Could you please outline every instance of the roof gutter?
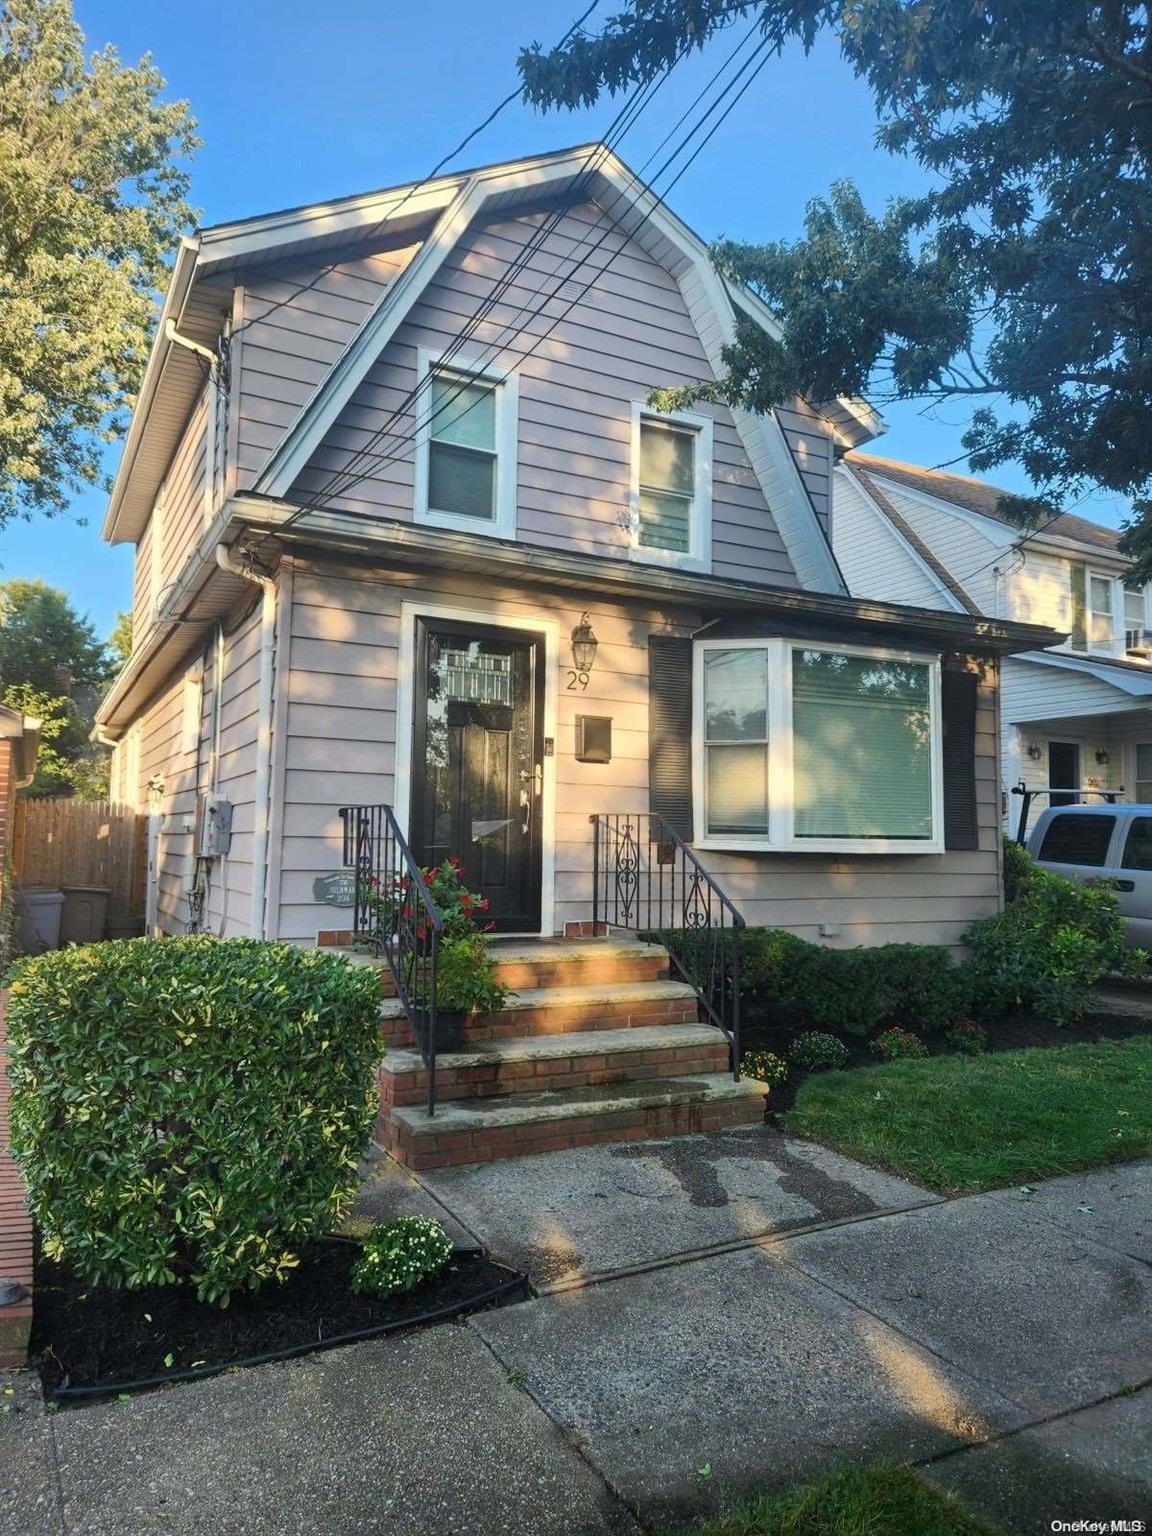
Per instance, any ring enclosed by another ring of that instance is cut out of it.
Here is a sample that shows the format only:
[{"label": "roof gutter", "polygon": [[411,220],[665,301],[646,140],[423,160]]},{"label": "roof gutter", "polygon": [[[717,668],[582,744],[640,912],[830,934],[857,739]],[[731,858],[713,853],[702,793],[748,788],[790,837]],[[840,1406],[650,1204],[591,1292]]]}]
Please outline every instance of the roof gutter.
[{"label": "roof gutter", "polygon": [[1045,626],[787,588],[765,587],[724,578],[544,549],[478,535],[440,530],[434,544],[421,527],[375,517],[328,511],[310,511],[305,517],[290,503],[249,494],[232,499],[234,519],[253,531],[279,537],[286,543],[421,566],[488,570],[536,584],[577,585],[613,594],[732,612],[749,611],[840,626],[850,623],[921,630],[948,648],[1009,655],[1059,644],[1062,634]]},{"label": "roof gutter", "polygon": [[[102,532],[103,539],[109,542],[117,541],[119,515],[145,434],[150,414],[174,341],[168,330],[178,326],[194,277],[199,249],[199,240],[184,235],[180,240],[167,292],[161,309],[157,328],[118,467]],[[178,338],[180,344],[197,345]]]}]

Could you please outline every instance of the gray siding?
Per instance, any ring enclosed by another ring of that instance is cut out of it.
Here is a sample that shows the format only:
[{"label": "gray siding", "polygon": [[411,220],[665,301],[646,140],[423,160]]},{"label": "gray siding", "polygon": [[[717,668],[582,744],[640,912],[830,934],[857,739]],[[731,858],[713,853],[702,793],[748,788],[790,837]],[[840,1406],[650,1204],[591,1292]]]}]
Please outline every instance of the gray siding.
[{"label": "gray siding", "polygon": [[[658,385],[676,386],[711,377],[704,351],[675,280],[637,245],[612,228],[598,208],[571,209],[474,334],[468,348],[502,374],[515,369],[520,386],[517,508],[518,537],[526,542],[613,558],[627,558],[627,537],[619,522],[629,492],[631,407]],[[413,499],[413,414],[405,403],[416,382],[417,348],[444,351],[473,315],[544,215],[493,222],[473,230],[454,251],[358,391],[295,487],[294,495],[313,495],[359,450],[370,446],[377,459],[359,467],[370,471],[332,500],[349,511],[411,520]],[[795,587],[796,577],[728,410],[702,406],[714,419],[713,568],[717,574]],[[540,301],[572,267],[573,256],[587,259],[585,269],[534,319]],[[611,252],[612,266],[565,314],[584,281],[606,264]],[[373,446],[370,438],[398,410],[390,437]],[[264,452],[273,446],[279,422],[259,435]],[[245,336],[245,377],[252,368],[250,332]]]},{"label": "gray siding", "polygon": [[[587,693],[559,691],[556,749],[556,925],[589,918],[591,856],[588,817],[592,812],[648,809],[647,639],[652,629],[690,633],[705,617],[694,609],[658,611],[642,603],[613,603],[588,591],[545,593],[437,573],[374,574],[366,569],[319,563],[296,568],[291,621],[279,935],[302,943],[314,942],[317,930],[341,927],[348,914],[312,901],[313,879],[340,867],[340,804],[390,802],[395,797],[395,745],[401,602],[408,600],[484,614],[554,618],[560,633],[562,658],[569,630],[586,607],[601,643]],[[901,940],[957,944],[971,920],[999,909],[999,806],[994,679],[990,670],[982,685],[978,726],[979,851],[934,856],[741,855],[712,852],[702,854],[751,923],[781,925],[816,940],[822,923],[839,924],[838,947]],[[574,716],[586,712],[612,716],[614,759],[609,765],[580,764],[574,757]]]},{"label": "gray siding", "polygon": [[328,272],[320,264],[280,263],[247,273],[239,322],[244,326],[232,393],[237,419],[237,487],[248,487],[380,297],[420,247],[412,245],[341,261]]},{"label": "gray siding", "polygon": [[175,584],[204,527],[204,506],[206,463],[205,453],[206,439],[207,391],[201,393],[173,460],[161,492],[163,545],[161,560],[161,598]]},{"label": "gray siding", "polygon": [[[193,876],[193,830],[198,795],[211,789],[216,708],[216,649],[214,640],[173,675],[131,727],[140,737],[139,771],[134,803],[142,813],[155,806],[161,814],[158,872],[158,912],[161,929],[170,933],[184,932],[189,918],[188,892]],[[223,937],[250,933],[256,746],[258,734],[259,604],[232,621],[238,626],[225,637],[216,792],[233,803],[233,835],[228,859],[212,861],[203,921],[205,930]],[[184,740],[186,678],[203,670],[198,743],[186,746]],[[162,779],[163,788],[158,800],[150,796],[148,785]]]},{"label": "gray siding", "polygon": [[777,409],[776,414],[795,464],[824,531],[828,535],[832,525],[832,490],[833,448],[831,431],[821,416],[805,402],[797,400],[791,408],[783,407]]}]

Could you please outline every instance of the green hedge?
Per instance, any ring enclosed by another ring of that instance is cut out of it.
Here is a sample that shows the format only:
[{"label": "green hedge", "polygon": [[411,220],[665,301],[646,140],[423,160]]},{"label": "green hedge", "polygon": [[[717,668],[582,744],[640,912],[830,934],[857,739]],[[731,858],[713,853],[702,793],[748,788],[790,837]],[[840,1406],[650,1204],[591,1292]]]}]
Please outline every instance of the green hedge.
[{"label": "green hedge", "polygon": [[781,929],[748,929],[743,936],[745,1017],[759,1021],[805,1030],[833,1030],[864,1037],[884,1023],[923,1029],[940,1029],[962,1017],[967,1003],[965,972],[943,947],[898,944],[843,950],[824,948]]},{"label": "green hedge", "polygon": [[186,1281],[202,1300],[225,1304],[233,1291],[284,1276],[296,1263],[298,1249],[339,1219],[357,1188],[357,1161],[369,1137],[378,1105],[374,1069],[380,1057],[377,980],[374,971],[352,967],[339,957],[286,945],[198,937],[114,942],[67,949],[25,961],[15,971],[9,1008],[13,1146],[49,1256],[63,1257],[90,1282],[133,1287]]}]

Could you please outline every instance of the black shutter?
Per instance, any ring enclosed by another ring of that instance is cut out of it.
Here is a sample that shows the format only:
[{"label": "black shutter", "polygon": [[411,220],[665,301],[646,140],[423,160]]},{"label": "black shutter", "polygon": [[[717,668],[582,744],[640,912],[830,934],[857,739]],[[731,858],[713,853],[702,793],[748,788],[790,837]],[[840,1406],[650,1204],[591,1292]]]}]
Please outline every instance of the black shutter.
[{"label": "black shutter", "polygon": [[692,639],[653,634],[649,640],[649,803],[651,812],[662,815],[680,836],[689,842],[693,836],[692,776]]},{"label": "black shutter", "polygon": [[970,671],[945,669],[942,673],[943,788],[945,848],[951,850],[975,850],[979,847],[977,813],[975,763],[978,677]]}]

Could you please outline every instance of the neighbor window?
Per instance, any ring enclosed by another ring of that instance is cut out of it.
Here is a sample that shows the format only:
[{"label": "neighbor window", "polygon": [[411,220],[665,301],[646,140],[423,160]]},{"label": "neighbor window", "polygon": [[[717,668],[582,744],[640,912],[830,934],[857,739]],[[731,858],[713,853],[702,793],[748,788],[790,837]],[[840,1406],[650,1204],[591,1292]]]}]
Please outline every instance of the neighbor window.
[{"label": "neighbor window", "polygon": [[1130,651],[1144,648],[1144,638],[1146,626],[1145,591],[1143,585],[1135,585],[1125,582],[1123,589],[1125,641],[1125,649]]},{"label": "neighbor window", "polygon": [[811,646],[771,639],[763,642],[704,642],[698,647],[699,717],[698,792],[703,840],[726,846],[834,847],[864,851],[937,850],[941,841],[938,779],[940,758],[939,669],[936,660],[851,647]]},{"label": "neighbor window", "polygon": [[1092,573],[1089,577],[1089,618],[1088,633],[1090,650],[1112,652],[1115,648],[1113,607],[1113,578]]},{"label": "neighbor window", "polygon": [[514,522],[515,465],[514,381],[489,378],[461,367],[443,368],[422,352],[421,394],[419,408],[421,427],[417,461],[416,518],[468,531],[511,533]]},{"label": "neighbor window", "polygon": [[634,408],[632,541],[635,557],[664,563],[701,565],[705,564],[711,476],[711,420],[701,417],[655,415]]}]

